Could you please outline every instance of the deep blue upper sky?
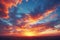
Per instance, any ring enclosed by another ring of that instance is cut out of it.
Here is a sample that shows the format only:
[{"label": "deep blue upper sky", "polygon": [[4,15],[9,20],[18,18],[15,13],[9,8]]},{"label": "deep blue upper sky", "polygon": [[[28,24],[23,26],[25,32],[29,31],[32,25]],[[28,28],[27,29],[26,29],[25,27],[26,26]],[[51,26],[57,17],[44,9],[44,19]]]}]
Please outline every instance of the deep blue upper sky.
[{"label": "deep blue upper sky", "polygon": [[[27,3],[26,0],[22,0],[24,1],[22,3],[17,5],[16,7],[12,7],[10,10],[10,13],[11,17],[15,19],[16,17],[16,19],[22,17],[21,13],[22,14],[31,14],[36,15],[34,14],[42,13],[39,15],[41,15],[47,10],[49,10],[55,7],[56,7],[54,12],[51,14],[49,15],[51,16],[49,16],[44,19],[44,21],[42,20],[41,22],[45,22],[45,21],[46,19],[47,21],[46,22],[50,21],[49,19],[51,19],[49,17],[54,15],[55,14],[59,15],[54,19],[52,19],[50,20],[56,21],[58,19],[59,21],[59,18],[58,18],[60,14],[59,9],[60,11],[60,5],[59,7],[60,3],[60,0],[55,1],[57,0],[29,0]],[[11,15],[11,14],[15,15],[15,17]]]}]

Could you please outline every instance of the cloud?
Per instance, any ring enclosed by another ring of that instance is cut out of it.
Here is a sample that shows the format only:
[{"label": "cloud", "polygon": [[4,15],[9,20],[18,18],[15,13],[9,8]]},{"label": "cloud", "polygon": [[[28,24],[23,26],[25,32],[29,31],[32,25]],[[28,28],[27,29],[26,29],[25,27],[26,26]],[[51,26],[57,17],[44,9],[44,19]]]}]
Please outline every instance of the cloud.
[{"label": "cloud", "polygon": [[9,17],[8,12],[9,14],[9,8],[13,7],[11,6],[16,6],[17,4],[22,2],[22,0],[0,0],[0,17],[4,18],[8,18]]}]

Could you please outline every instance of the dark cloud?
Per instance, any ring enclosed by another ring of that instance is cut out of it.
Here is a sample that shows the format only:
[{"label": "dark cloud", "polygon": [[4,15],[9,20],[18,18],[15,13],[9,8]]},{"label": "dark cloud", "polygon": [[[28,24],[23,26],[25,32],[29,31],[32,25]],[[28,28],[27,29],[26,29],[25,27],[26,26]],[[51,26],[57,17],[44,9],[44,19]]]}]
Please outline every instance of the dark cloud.
[{"label": "dark cloud", "polygon": [[47,8],[47,10],[55,8],[60,5],[60,0],[47,0],[45,4],[43,5],[45,5],[44,7],[45,11]]}]

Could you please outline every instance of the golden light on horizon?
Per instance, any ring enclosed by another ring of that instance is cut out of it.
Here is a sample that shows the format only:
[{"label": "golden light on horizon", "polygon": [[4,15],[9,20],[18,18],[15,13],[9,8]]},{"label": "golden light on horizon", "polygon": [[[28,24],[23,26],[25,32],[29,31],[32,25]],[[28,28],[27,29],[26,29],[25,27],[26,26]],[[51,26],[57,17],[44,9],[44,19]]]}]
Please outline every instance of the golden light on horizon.
[{"label": "golden light on horizon", "polygon": [[37,35],[33,32],[24,32],[24,34],[22,35],[27,36],[35,36]]}]

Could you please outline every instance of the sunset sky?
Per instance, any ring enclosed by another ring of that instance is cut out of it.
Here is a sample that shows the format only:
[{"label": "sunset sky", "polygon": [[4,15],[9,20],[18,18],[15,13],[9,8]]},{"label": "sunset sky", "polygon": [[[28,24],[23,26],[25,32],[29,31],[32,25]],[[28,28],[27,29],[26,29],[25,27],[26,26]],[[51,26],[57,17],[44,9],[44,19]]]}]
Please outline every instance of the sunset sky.
[{"label": "sunset sky", "polygon": [[[0,0],[0,34],[2,34],[2,35],[6,33],[10,33],[11,30],[15,32],[16,31],[19,31],[17,30],[16,30],[16,26],[19,30],[19,28],[27,28],[27,29],[31,28],[35,28],[36,27],[38,29],[37,27],[39,26],[40,28],[41,25],[45,25],[42,27],[46,27],[50,28],[48,27],[52,28],[56,29],[54,28],[60,29],[60,26],[59,28],[60,24],[60,0]],[[58,24],[59,26],[57,26]],[[42,30],[44,30],[43,28]]]}]

